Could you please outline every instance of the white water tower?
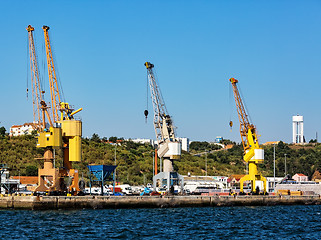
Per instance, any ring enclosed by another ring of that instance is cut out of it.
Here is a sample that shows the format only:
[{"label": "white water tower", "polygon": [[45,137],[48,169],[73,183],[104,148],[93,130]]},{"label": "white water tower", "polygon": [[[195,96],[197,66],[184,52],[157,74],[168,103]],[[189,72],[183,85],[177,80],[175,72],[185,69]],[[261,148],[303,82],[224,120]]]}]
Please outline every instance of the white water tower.
[{"label": "white water tower", "polygon": [[304,135],[303,120],[303,116],[296,115],[298,116],[292,116],[293,124],[293,143],[300,144],[304,143]]}]

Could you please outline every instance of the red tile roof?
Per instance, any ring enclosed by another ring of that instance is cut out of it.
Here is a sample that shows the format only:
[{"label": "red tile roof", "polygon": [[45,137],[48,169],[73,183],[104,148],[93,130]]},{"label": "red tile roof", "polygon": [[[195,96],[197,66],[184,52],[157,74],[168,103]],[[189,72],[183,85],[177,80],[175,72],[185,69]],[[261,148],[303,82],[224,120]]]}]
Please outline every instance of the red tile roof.
[{"label": "red tile roof", "polygon": [[10,178],[15,179],[19,179],[20,177],[20,184],[38,184],[38,177],[36,176],[13,176]]}]

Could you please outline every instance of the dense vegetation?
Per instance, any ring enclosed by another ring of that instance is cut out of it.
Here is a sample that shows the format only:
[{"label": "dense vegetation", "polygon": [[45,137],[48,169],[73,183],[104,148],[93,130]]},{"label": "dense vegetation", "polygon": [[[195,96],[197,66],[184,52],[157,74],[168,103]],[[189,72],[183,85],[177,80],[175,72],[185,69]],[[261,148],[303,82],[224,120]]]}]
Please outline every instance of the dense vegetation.
[{"label": "dense vegetation", "polygon": [[[154,149],[149,145],[138,144],[131,141],[122,141],[116,145],[109,142],[116,142],[118,138],[114,137],[109,139],[105,138],[102,139],[95,133],[92,138],[82,140],[82,162],[73,164],[75,168],[79,169],[80,175],[87,179],[88,173],[87,165],[92,164],[100,164],[113,165],[115,162],[115,154],[116,152],[117,170],[117,181],[124,183],[137,184],[147,183],[152,181],[153,158]],[[195,142],[195,146],[191,145],[191,154],[183,151],[181,160],[175,162],[175,168],[180,174],[185,175],[189,172],[193,175],[205,175],[205,164],[207,164],[208,175],[219,175],[228,176],[232,174],[244,174],[246,168],[242,160],[243,149],[241,145],[234,145],[234,147],[228,150],[221,150],[217,145],[211,146],[203,142]],[[4,135],[0,135],[0,163],[4,163],[8,165],[11,170],[11,175],[36,175],[38,167],[42,165],[42,160],[43,150],[35,147],[36,143],[34,136],[10,137]],[[311,177],[313,173],[316,169],[321,169],[321,144],[310,144],[303,146],[296,146],[285,144],[281,142],[275,146],[276,158],[276,176],[284,176],[284,167],[285,153],[287,160],[287,172],[292,175],[296,173],[302,173]],[[263,147],[265,150],[265,161],[260,167],[264,176],[273,176],[273,145]],[[56,166],[59,167],[61,162],[61,151],[56,152],[57,159]],[[196,149],[204,154],[196,154]],[[206,148],[206,154],[203,152]]]}]

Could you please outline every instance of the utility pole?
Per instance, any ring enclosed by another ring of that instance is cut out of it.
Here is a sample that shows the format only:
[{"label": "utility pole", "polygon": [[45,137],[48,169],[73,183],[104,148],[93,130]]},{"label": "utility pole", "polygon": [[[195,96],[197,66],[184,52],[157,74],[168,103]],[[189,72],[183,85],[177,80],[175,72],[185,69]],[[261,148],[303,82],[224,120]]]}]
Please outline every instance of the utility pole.
[{"label": "utility pole", "polygon": [[285,158],[285,176],[287,176],[287,169],[286,166],[287,168],[286,163],[286,156],[287,154],[286,153],[284,154]]},{"label": "utility pole", "polygon": [[207,178],[207,150],[204,151],[206,151],[205,156],[205,164],[206,176]]},{"label": "utility pole", "polygon": [[275,164],[275,143],[273,144],[274,146],[274,151],[273,155],[274,161],[274,182],[273,186],[274,184],[274,189],[272,190],[275,190],[275,184],[276,180],[275,177],[276,179],[275,172],[276,171]]},{"label": "utility pole", "polygon": [[[115,144],[115,154],[114,152],[115,157],[114,155],[115,161],[115,167],[116,165],[116,155],[117,145],[117,141]],[[115,173],[114,171],[115,177],[115,183],[116,181],[116,167],[115,169]]]},{"label": "utility pole", "polygon": [[156,175],[155,174],[155,158],[154,160],[155,156],[155,152],[153,150],[153,155],[152,159],[153,165],[153,169],[152,176]]}]

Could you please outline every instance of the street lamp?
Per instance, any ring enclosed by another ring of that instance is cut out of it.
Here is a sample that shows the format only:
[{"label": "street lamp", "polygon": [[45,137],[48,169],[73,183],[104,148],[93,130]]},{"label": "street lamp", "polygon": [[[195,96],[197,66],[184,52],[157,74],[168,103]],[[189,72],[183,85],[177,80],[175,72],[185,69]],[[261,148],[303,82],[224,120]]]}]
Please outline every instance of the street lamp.
[{"label": "street lamp", "polygon": [[[114,177],[113,184],[113,193],[115,196],[115,192],[116,180],[116,166],[114,170],[114,174],[113,179]],[[115,157],[114,155],[115,159],[115,167],[116,165],[116,155],[117,145],[117,141],[115,144],[115,152],[114,153]]]},{"label": "street lamp", "polygon": [[206,149],[205,158],[205,164],[206,176],[207,178],[207,151]]},{"label": "street lamp", "polygon": [[276,182],[275,177],[276,179],[275,173],[275,169],[276,171],[275,166],[275,143],[273,144],[274,146],[274,150],[273,154],[274,162],[274,190],[275,188],[275,180]]},{"label": "street lamp", "polygon": [[285,177],[287,174],[286,161],[286,156],[287,154],[286,153],[284,154],[285,158]]}]

